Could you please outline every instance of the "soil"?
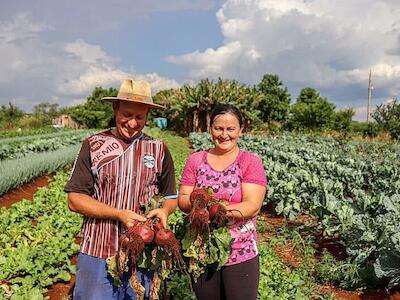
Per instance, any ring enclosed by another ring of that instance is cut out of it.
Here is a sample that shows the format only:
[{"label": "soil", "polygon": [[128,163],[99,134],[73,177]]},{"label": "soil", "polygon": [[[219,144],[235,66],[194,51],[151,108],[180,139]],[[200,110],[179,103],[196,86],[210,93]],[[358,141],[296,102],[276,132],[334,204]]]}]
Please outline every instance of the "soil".
[{"label": "soil", "polygon": [[[384,290],[377,290],[364,292],[360,291],[348,291],[342,290],[333,286],[321,286],[320,291],[324,293],[333,292],[335,299],[346,300],[400,300],[400,291],[395,291],[388,293]],[[47,186],[49,181],[54,176],[52,174],[36,178],[33,182],[12,190],[0,197],[0,207],[9,207],[13,204],[23,199],[32,200],[34,194],[39,187]],[[71,282],[60,282],[53,285],[49,289],[45,294],[52,300],[59,300],[72,299],[72,294],[75,283],[75,276],[71,275]],[[283,246],[277,246],[273,249],[283,261],[293,267],[299,266],[300,259],[296,257],[293,245],[288,244]],[[316,244],[317,256],[325,248],[334,255],[337,259],[343,255],[343,247],[334,240],[324,240]],[[281,226],[288,221],[284,218],[277,215],[269,209],[263,209],[262,217],[266,224],[274,228]],[[74,256],[71,260],[71,264],[75,265],[78,257]],[[75,242],[79,243],[80,238],[76,238]],[[267,227],[267,235],[270,233]]]},{"label": "soil", "polygon": [[[319,291],[324,294],[330,292],[334,295],[335,299],[342,300],[400,300],[400,289],[389,292],[383,289],[367,291],[349,291],[343,290],[334,286],[321,285]],[[308,217],[306,216],[297,221],[293,222],[275,214],[274,212],[267,208],[268,209],[264,209],[259,218],[265,222],[265,231],[263,235],[267,240],[275,233],[275,229],[285,224],[289,225],[299,223],[307,223],[304,221],[309,221]],[[336,259],[341,260],[346,259],[346,252],[344,246],[334,239],[319,239],[314,243],[315,253],[315,258],[319,259],[324,249],[334,256]],[[288,243],[284,245],[277,245],[273,247],[273,251],[278,255],[283,262],[293,268],[299,267],[301,261],[294,249],[294,243]]]},{"label": "soil", "polygon": [[388,292],[384,290],[380,290],[366,291],[365,292],[359,291],[347,291],[331,286],[321,286],[319,290],[323,293],[326,293],[330,292],[334,294],[335,299],[342,300],[400,300],[400,291],[396,291]]},{"label": "soil", "polygon": [[14,189],[8,192],[0,197],[0,207],[4,207],[9,208],[11,205],[24,199],[29,200],[33,200],[33,195],[39,187],[47,186],[50,180],[55,174],[51,174],[43,176],[37,178],[31,182],[20,187]]},{"label": "soil", "polygon": [[338,260],[344,260],[348,257],[347,255],[345,246],[341,244],[335,239],[330,239],[327,238],[323,239],[318,239],[314,245],[314,247],[316,251],[315,255],[317,259],[321,258],[322,255],[325,250],[327,251],[334,257]]},{"label": "soil", "polygon": [[[46,293],[43,294],[46,296],[48,296],[50,300],[59,300],[72,299],[72,295],[75,284],[75,275],[71,274],[71,280],[68,282],[59,282],[50,287]],[[76,256],[72,257],[71,262],[72,265],[76,265],[77,261],[77,254]]]},{"label": "soil", "polygon": [[273,250],[285,264],[287,264],[294,268],[300,267],[301,261],[296,255],[296,253],[294,249],[294,242],[283,245],[274,245]]}]

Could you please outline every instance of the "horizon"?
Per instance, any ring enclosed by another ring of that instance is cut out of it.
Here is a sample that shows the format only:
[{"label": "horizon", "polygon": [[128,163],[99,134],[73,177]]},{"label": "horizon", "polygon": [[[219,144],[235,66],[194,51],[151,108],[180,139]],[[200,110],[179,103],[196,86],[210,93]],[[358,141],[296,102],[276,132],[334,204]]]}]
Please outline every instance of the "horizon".
[{"label": "horizon", "polygon": [[164,1],[122,0],[112,2],[88,0],[82,3],[75,0],[67,3],[47,0],[36,2],[16,0],[2,3],[0,13],[0,55],[2,67],[0,71],[0,105],[6,105],[10,102],[24,111],[32,111],[33,106],[43,102],[57,103],[62,107],[73,106],[84,102],[95,86],[118,88],[122,79],[128,77],[147,80],[152,86],[154,95],[160,90],[180,87],[185,84],[196,84],[201,79],[233,79],[250,86],[260,82],[264,74],[277,74],[291,95],[292,103],[297,97],[301,88],[312,87],[340,109],[351,107],[357,112],[353,120],[366,121],[368,94],[368,75],[372,69],[372,108],[399,97],[400,87],[400,2],[389,0],[353,0],[349,1],[307,0],[199,0],[195,1],[183,0]]}]

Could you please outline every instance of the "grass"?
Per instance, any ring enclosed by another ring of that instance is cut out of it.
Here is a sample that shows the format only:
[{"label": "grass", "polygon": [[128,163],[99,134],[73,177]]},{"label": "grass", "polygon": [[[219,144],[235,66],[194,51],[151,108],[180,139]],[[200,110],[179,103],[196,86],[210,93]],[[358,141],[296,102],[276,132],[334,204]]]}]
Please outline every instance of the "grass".
[{"label": "grass", "polygon": [[174,163],[177,182],[179,182],[185,163],[190,154],[192,150],[187,139],[179,136],[175,132],[164,130],[157,128],[147,128],[143,131],[147,134],[153,137],[164,141],[168,148],[171,153]]}]

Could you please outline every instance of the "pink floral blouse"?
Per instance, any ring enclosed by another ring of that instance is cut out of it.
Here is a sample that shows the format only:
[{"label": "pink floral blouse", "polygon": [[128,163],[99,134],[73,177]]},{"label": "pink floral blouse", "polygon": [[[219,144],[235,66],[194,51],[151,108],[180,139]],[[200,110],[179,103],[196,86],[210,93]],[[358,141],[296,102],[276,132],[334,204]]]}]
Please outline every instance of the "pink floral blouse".
[{"label": "pink floral blouse", "polygon": [[[211,188],[214,192],[214,198],[228,201],[229,204],[238,203],[242,201],[242,194],[241,183],[251,183],[266,186],[267,182],[266,176],[262,161],[258,156],[247,151],[240,150],[236,160],[222,171],[214,170],[207,160],[208,151],[200,151],[191,154],[188,159],[184,168],[180,184],[194,187],[195,188]],[[232,265],[249,260],[258,255],[256,227],[256,216],[250,219],[238,221],[230,225],[230,231],[233,241],[229,258],[226,265]]]}]

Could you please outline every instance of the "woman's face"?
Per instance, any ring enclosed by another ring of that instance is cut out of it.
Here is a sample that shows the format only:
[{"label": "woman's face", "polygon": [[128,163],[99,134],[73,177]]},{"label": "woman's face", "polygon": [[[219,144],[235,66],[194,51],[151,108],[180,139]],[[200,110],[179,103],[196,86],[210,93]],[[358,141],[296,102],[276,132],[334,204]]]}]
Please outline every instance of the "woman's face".
[{"label": "woman's face", "polygon": [[227,113],[219,115],[215,117],[211,127],[211,133],[212,139],[216,149],[221,152],[228,152],[233,149],[237,146],[237,142],[242,133],[243,128],[240,125],[239,121],[235,115],[231,113]]}]

